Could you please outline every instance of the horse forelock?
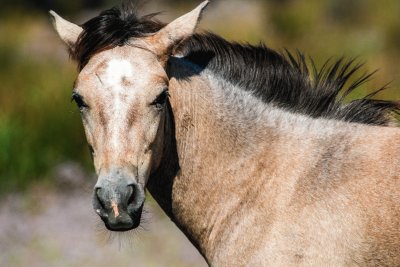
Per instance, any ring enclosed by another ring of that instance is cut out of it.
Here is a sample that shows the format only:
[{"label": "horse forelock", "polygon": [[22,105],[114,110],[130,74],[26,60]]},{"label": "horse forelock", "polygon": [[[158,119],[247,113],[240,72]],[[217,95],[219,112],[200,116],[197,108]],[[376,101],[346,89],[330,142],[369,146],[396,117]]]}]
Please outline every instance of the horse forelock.
[{"label": "horse forelock", "polygon": [[154,13],[142,16],[139,16],[137,6],[138,5],[131,1],[125,1],[120,7],[116,7],[103,11],[97,16],[89,20],[82,25],[83,30],[74,46],[70,50],[70,56],[78,62],[79,69],[82,69],[88,62],[92,56],[102,51],[114,48],[114,47],[126,45],[131,38],[140,38],[159,31],[165,25],[154,18],[159,13]]}]

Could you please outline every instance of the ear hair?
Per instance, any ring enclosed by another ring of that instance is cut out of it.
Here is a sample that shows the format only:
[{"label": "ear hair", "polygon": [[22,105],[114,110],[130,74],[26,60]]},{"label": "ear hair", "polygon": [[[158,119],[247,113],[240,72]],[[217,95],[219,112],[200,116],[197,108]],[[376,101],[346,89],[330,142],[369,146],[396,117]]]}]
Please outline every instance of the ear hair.
[{"label": "ear hair", "polygon": [[201,3],[200,5],[190,12],[184,15],[173,21],[167,25],[159,31],[153,35],[147,38],[147,40],[151,45],[153,47],[153,51],[160,57],[168,57],[174,48],[180,43],[194,34],[203,12],[209,3],[208,0]]},{"label": "ear hair", "polygon": [[54,27],[56,31],[62,40],[71,48],[74,46],[79,36],[83,30],[81,27],[68,21],[64,19],[55,12],[51,10],[52,11],[49,11],[52,21]]}]

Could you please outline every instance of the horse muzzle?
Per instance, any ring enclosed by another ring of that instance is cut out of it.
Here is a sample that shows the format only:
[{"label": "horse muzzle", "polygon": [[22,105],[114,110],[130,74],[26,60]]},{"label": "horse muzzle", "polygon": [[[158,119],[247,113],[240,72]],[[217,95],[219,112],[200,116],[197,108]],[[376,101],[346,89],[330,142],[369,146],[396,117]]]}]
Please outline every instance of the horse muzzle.
[{"label": "horse muzzle", "polygon": [[128,231],[136,228],[140,225],[142,212],[145,199],[144,189],[135,183],[129,183],[124,179],[119,179],[115,181],[110,179],[103,179],[96,184],[93,196],[93,206],[96,212],[104,222],[107,229],[111,231]]}]

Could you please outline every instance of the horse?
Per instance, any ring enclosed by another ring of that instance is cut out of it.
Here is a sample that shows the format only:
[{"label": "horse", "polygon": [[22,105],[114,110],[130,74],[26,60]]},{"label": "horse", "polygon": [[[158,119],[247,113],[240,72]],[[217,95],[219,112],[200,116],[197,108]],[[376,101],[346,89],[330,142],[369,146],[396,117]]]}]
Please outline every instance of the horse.
[{"label": "horse", "polygon": [[211,32],[196,33],[196,29],[208,0],[188,13],[167,24],[158,21],[155,14],[141,16],[129,5],[109,9],[79,26],[50,11],[56,31],[68,47],[72,58],[78,62],[79,74],[75,82],[72,97],[79,108],[98,179],[93,192],[93,207],[109,231],[128,231],[139,227],[147,190],[166,213],[196,247],[210,266],[400,266],[400,133],[395,116],[400,106],[398,102],[372,99],[376,92],[351,102],[345,102],[345,97],[371,76],[354,77],[361,65],[342,59],[317,68],[300,53],[277,52],[263,45],[254,46],[230,42]]}]

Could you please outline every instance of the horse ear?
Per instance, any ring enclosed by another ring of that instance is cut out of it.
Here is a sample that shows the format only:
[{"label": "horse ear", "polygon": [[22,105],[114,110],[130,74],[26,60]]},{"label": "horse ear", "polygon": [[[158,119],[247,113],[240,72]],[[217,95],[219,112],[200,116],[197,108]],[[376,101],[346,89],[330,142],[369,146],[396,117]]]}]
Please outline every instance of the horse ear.
[{"label": "horse ear", "polygon": [[158,56],[163,56],[168,55],[179,43],[193,35],[201,18],[202,13],[206,7],[209,3],[208,0],[201,3],[200,5],[190,12],[184,15],[173,21],[167,25],[155,34],[149,37],[150,43],[154,46],[154,50]]},{"label": "horse ear", "polygon": [[53,11],[52,10],[48,13],[50,13],[53,24],[54,27],[60,37],[69,47],[73,47],[75,44],[79,36],[83,30],[81,27],[66,20]]}]

